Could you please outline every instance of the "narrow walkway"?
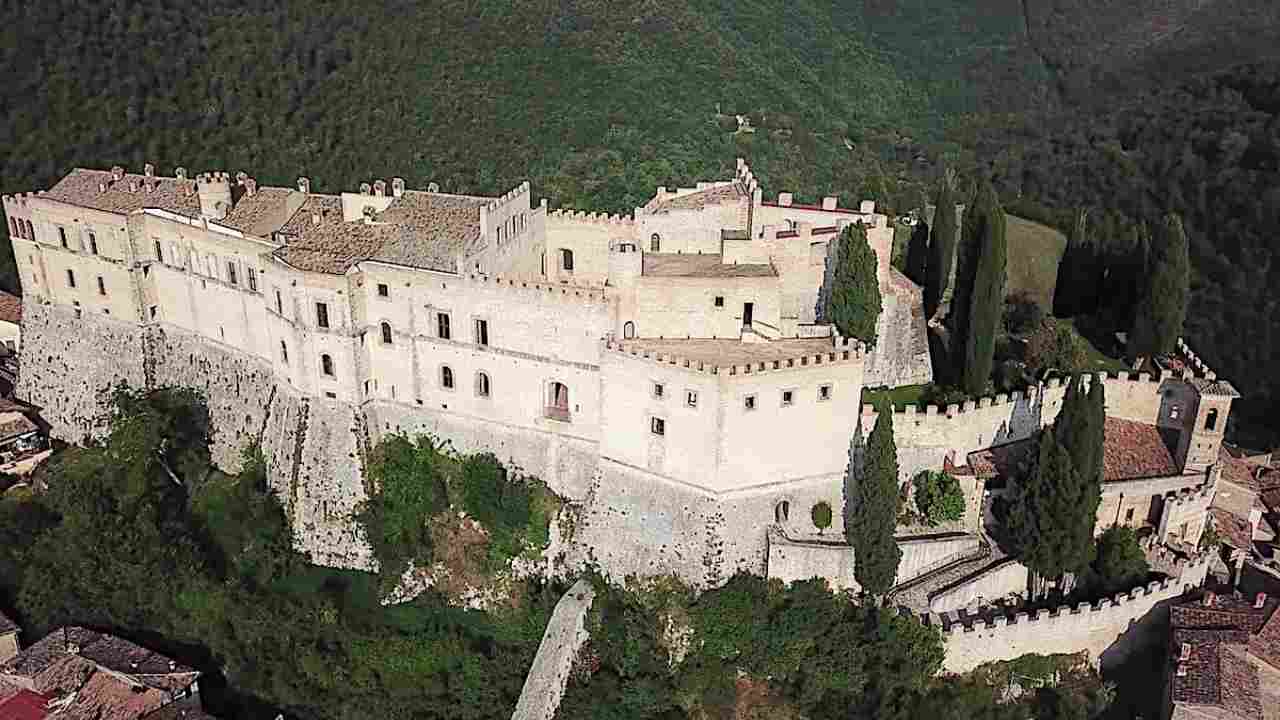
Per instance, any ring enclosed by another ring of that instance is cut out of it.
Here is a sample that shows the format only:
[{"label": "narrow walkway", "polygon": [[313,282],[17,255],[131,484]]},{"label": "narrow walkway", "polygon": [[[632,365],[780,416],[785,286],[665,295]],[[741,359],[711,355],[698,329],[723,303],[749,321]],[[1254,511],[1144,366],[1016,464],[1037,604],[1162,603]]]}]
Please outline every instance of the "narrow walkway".
[{"label": "narrow walkway", "polygon": [[886,605],[906,607],[914,612],[921,613],[929,612],[929,596],[972,574],[987,566],[1004,559],[1004,555],[986,535],[981,533],[979,549],[935,570],[902,583],[891,589],[885,599]]}]

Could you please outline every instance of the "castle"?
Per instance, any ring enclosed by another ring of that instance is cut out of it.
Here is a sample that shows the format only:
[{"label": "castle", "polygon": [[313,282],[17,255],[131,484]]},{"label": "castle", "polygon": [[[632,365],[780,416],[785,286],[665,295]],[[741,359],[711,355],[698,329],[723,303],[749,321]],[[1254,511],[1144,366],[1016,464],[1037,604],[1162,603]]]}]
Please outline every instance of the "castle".
[{"label": "castle", "polygon": [[[375,563],[351,513],[368,494],[364,453],[387,432],[432,433],[464,451],[484,450],[543,481],[578,508],[578,518],[562,540],[568,563],[592,561],[613,577],[674,574],[698,587],[714,586],[738,570],[805,577],[848,564],[850,550],[821,542],[808,510],[821,501],[839,509],[854,427],[872,428],[875,414],[860,402],[862,388],[929,383],[931,365],[920,289],[890,265],[894,227],[870,200],[847,210],[832,196],[811,207],[781,192],[768,202],[746,162],[739,160],[733,178],[674,190],[661,188],[628,217],[547,210],[524,183],[499,198],[407,189],[401,178],[362,184],[357,193],[320,194],[302,177],[293,188],[261,187],[245,173],[172,174],[76,169],[48,190],[3,199],[26,302],[18,395],[38,406],[57,437],[75,441],[101,431],[102,389],[121,381],[139,387],[181,385],[205,391],[213,421],[215,462],[238,470],[240,447],[258,441],[303,548],[319,563],[367,569]],[[1184,348],[1155,372],[1106,377],[1109,416],[1117,421],[1100,521],[1151,525],[1162,540],[1192,545],[1198,539],[1234,390]],[[920,577],[969,556],[980,537],[984,483],[1007,472],[1018,444],[1055,417],[1064,389],[1051,381],[1027,391],[948,407],[908,408],[895,421],[903,477],[949,464],[965,481],[972,506],[956,536],[905,554],[904,566]],[[884,307],[872,350],[837,334],[822,312],[841,229],[854,222],[862,225],[876,254]],[[780,570],[771,566],[770,534],[798,548]],[[843,532],[839,511],[826,537]]]}]

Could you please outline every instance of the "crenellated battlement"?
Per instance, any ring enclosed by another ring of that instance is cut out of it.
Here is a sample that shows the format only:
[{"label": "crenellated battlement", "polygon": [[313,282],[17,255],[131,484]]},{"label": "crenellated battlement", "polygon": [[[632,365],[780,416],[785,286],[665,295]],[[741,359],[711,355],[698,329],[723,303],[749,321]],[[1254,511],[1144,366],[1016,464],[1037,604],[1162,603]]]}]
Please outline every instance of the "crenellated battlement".
[{"label": "crenellated battlement", "polygon": [[815,353],[805,353],[783,358],[776,358],[742,363],[728,362],[718,362],[702,357],[687,356],[648,348],[633,341],[619,340],[611,336],[604,340],[604,350],[651,361],[658,364],[673,366],[694,372],[727,377],[738,377],[842,363],[862,362],[866,347],[858,340],[851,338],[833,337],[831,350]]},{"label": "crenellated battlement", "polygon": [[553,283],[516,276],[489,275],[470,273],[465,276],[469,281],[477,284],[533,292],[545,297],[549,296],[595,303],[605,303],[609,300],[601,288],[568,283]]},{"label": "crenellated battlement", "polygon": [[502,207],[517,201],[530,195],[530,185],[528,181],[524,181],[514,188],[501,196],[494,199],[486,205],[482,209],[492,213],[499,211]]},{"label": "crenellated battlement", "polygon": [[547,212],[548,222],[605,225],[632,226],[636,223],[632,215],[612,214],[580,211],[569,209],[558,209]]}]

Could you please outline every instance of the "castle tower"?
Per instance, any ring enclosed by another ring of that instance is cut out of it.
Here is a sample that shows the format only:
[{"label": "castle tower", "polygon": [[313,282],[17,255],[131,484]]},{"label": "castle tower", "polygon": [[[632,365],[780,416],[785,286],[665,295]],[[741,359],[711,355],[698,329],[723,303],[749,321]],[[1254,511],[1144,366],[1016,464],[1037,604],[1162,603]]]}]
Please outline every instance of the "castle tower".
[{"label": "castle tower", "polygon": [[1196,391],[1196,414],[1184,435],[1182,444],[1184,470],[1204,470],[1217,462],[1232,402],[1239,394],[1228,382],[1218,380],[1211,375],[1205,378],[1197,378],[1192,381]]},{"label": "castle tower", "polygon": [[203,173],[197,177],[197,187],[201,216],[207,219],[221,220],[225,218],[232,206],[232,185],[230,176],[224,172]]}]

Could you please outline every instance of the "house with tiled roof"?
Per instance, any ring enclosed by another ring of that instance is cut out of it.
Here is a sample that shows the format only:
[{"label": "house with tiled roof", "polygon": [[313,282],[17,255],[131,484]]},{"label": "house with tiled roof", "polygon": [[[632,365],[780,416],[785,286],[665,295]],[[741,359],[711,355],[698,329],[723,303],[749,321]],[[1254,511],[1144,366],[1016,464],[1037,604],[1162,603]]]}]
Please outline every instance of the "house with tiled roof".
[{"label": "house with tiled roof", "polygon": [[59,629],[0,664],[0,694],[9,689],[8,702],[21,702],[25,712],[32,713],[38,698],[43,700],[44,717],[77,720],[141,720],[172,704],[197,697],[199,672],[160,654],[118,637],[78,627],[67,627]]},{"label": "house with tiled roof", "polygon": [[1262,592],[1251,596],[1217,594],[1209,591],[1194,599],[1174,605],[1170,610],[1169,663],[1165,689],[1165,719],[1170,720],[1275,720],[1280,717],[1280,621],[1279,602]]}]

